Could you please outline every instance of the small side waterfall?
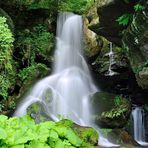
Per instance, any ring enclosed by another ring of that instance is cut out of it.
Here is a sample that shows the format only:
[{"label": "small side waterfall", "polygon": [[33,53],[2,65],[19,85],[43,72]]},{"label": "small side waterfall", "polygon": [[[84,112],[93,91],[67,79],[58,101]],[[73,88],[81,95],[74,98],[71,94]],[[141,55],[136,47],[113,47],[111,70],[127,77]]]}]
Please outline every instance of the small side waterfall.
[{"label": "small side waterfall", "polygon": [[113,48],[113,44],[111,41],[109,45],[110,52],[105,55],[109,56],[109,66],[108,71],[106,75],[109,76],[114,76],[112,75],[118,74],[112,70],[112,66],[114,63],[114,55]]},{"label": "small side waterfall", "polygon": [[[55,121],[58,121],[57,115],[61,115],[65,118],[73,119],[72,120],[81,125],[91,126],[95,128],[96,126],[91,120],[92,115],[92,111],[90,105],[90,95],[98,91],[99,91],[96,87],[93,82],[86,62],[83,56],[82,48],[83,48],[82,42],[83,38],[83,28],[82,17],[78,15],[75,15],[71,13],[64,13],[60,14],[57,22],[57,39],[55,55],[55,60],[54,67],[52,75],[45,78],[38,82],[33,88],[26,98],[21,102],[16,111],[14,115],[19,116],[26,114],[27,109],[32,103],[37,102],[41,102],[45,107],[46,114]],[[102,137],[99,143],[106,147],[110,147],[117,146],[109,142],[109,141]]]},{"label": "small side waterfall", "polygon": [[141,145],[145,146],[147,145],[148,147],[148,144],[145,140],[145,133],[144,118],[144,109],[143,111],[142,107],[135,107],[132,112],[133,121],[134,135],[134,139]]}]

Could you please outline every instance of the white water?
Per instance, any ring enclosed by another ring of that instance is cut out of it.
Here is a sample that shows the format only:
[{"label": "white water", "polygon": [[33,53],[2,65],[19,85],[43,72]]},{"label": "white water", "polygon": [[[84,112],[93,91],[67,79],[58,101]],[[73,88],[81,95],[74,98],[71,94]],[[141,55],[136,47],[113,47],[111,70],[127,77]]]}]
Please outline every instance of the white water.
[{"label": "white water", "polygon": [[148,146],[148,144],[145,140],[145,134],[144,119],[144,112],[142,108],[140,107],[135,107],[132,112],[133,121],[134,127],[134,138],[139,144],[144,146]]},{"label": "white water", "polygon": [[[89,99],[90,94],[94,93],[98,90],[92,81],[88,67],[85,60],[83,56],[82,50],[83,44],[82,46],[83,34],[83,25],[81,16],[75,15],[71,13],[63,13],[65,14],[60,14],[57,23],[57,42],[56,47],[55,58],[54,69],[52,75],[45,78],[40,81],[34,86],[32,90],[24,100],[20,104],[17,109],[15,113],[16,116],[21,116],[26,114],[26,109],[33,103],[38,101],[42,102],[45,106],[46,110],[46,114],[48,114],[54,121],[58,121],[58,115],[61,115],[62,117],[69,118],[81,125],[94,126],[91,120],[92,112],[90,106],[90,97]],[[99,143],[107,147],[111,147],[116,146],[101,136]]]},{"label": "white water", "polygon": [[118,74],[112,70],[112,66],[114,63],[114,58],[113,45],[111,41],[110,44],[110,52],[106,54],[109,56],[109,66],[108,73],[105,75],[111,76],[116,75],[114,74]]}]

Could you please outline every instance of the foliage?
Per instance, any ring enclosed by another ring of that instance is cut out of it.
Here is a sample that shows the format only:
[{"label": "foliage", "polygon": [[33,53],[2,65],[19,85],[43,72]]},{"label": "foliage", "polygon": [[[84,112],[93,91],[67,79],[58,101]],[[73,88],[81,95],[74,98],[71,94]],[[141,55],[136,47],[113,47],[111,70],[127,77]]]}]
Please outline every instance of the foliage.
[{"label": "foliage", "polygon": [[56,10],[58,2],[58,0],[7,0],[6,3],[11,5],[15,5],[14,6],[22,9],[23,8],[30,10],[31,9],[43,9]]},{"label": "foliage", "polygon": [[133,18],[133,14],[129,13],[125,14],[124,14],[117,19],[117,22],[120,24],[118,25],[122,25],[125,26],[129,24],[129,22],[131,22]]},{"label": "foliage", "polygon": [[125,115],[123,114],[127,112],[127,108],[124,107],[126,106],[121,106],[121,107],[113,109],[112,110],[107,112],[103,112],[101,115],[102,118],[111,118],[109,119],[117,118],[122,117],[120,116]]},{"label": "foliage", "polygon": [[5,99],[7,99],[8,95],[8,89],[12,89],[11,88],[15,80],[16,70],[15,72],[14,66],[14,62],[12,58],[12,49],[14,40],[13,35],[6,22],[6,18],[4,17],[0,17],[0,96]]},{"label": "foliage", "polygon": [[119,24],[120,25],[126,26],[127,25],[132,22],[134,14],[134,13],[138,11],[140,11],[144,9],[144,5],[143,7],[139,2],[138,4],[134,5],[134,10],[135,12],[133,13],[128,13],[124,14],[121,16],[116,20]]},{"label": "foliage", "polygon": [[122,97],[120,96],[115,96],[114,100],[114,104],[117,106],[120,106],[122,103]]},{"label": "foliage", "polygon": [[123,114],[127,112],[127,106],[125,105],[128,105],[124,102],[122,97],[120,96],[116,96],[114,99],[115,108],[114,108],[111,110],[106,112],[102,112],[101,117],[106,118],[111,118],[109,119],[118,118],[120,117],[125,115]]},{"label": "foliage", "polygon": [[20,71],[18,74],[18,77],[22,80],[20,81],[24,81],[35,76],[32,76],[35,74],[36,76],[38,71],[42,71],[42,74],[45,70],[46,68],[48,72],[48,69],[46,65],[39,63],[38,64],[34,64],[28,67],[24,68],[21,70]]},{"label": "foliage", "polygon": [[138,68],[133,69],[134,73],[137,74],[145,68],[148,67],[148,60],[147,60],[142,64],[137,67]]},{"label": "foliage", "polygon": [[92,4],[93,2],[93,0],[76,0],[78,1],[74,0],[60,0],[59,3],[59,9],[62,11],[74,12],[75,13],[81,14],[85,13]]},{"label": "foliage", "polygon": [[0,117],[0,147],[3,148],[9,148],[7,147],[14,148],[44,148],[70,148],[83,147],[83,139],[81,139],[69,125],[65,125],[60,123],[60,122],[57,123],[50,121],[38,124],[35,124],[34,120],[32,120],[29,116],[25,116],[20,118],[16,117],[8,119],[6,116],[2,115]]},{"label": "foliage", "polygon": [[34,63],[35,63],[37,57],[42,59],[43,60],[50,60],[50,58],[49,56],[54,45],[53,34],[48,32],[47,31],[45,26],[40,24],[33,28],[33,31],[31,31],[28,29],[24,30],[23,32],[19,32],[18,35],[16,43],[16,48],[17,48],[21,49],[19,57],[21,57],[23,63],[27,63],[28,66],[33,64]]},{"label": "foliage", "polygon": [[148,110],[148,105],[144,105],[144,108],[147,112]]},{"label": "foliage", "polygon": [[138,4],[134,5],[134,10],[137,11],[142,11],[144,9],[144,5],[143,7],[139,2]]}]

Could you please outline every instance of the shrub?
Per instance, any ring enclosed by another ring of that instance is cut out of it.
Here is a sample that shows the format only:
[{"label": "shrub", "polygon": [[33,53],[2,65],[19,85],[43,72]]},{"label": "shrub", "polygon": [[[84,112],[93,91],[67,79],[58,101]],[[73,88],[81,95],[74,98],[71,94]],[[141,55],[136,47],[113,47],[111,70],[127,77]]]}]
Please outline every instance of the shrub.
[{"label": "shrub", "polygon": [[[68,120],[64,125],[61,121],[56,123],[51,121],[45,122],[39,124],[35,124],[34,120],[32,120],[29,116],[25,116],[20,118],[16,117],[8,119],[9,118],[1,114],[0,119],[0,126],[1,124],[0,131],[0,147],[3,148],[9,148],[7,147],[16,148],[66,148],[87,147],[85,142],[79,137],[71,127],[71,122],[70,120],[69,122],[70,124],[67,124]],[[89,148],[94,148],[90,144]]]}]

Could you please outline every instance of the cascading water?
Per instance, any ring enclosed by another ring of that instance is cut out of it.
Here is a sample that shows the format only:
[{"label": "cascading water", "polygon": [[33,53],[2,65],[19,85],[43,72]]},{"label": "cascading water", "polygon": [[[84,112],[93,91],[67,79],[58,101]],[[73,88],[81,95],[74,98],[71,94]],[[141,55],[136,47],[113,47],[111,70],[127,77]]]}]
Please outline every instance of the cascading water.
[{"label": "cascading water", "polygon": [[[45,78],[40,81],[34,86],[32,90],[24,100],[20,104],[15,112],[15,116],[21,116],[25,114],[27,109],[32,103],[36,102],[40,102],[45,105],[46,114],[50,116],[54,121],[58,121],[57,115],[61,115],[66,118],[69,118],[81,125],[94,126],[91,120],[92,113],[90,106],[90,94],[94,93],[98,90],[92,81],[88,67],[82,54],[83,25],[81,16],[75,15],[71,13],[64,13],[60,14],[57,22],[57,42],[56,47],[55,58],[54,69],[52,75]],[[108,141],[103,139],[102,136],[101,144],[108,146],[115,146]]]},{"label": "cascading water", "polygon": [[145,134],[144,119],[144,110],[140,107],[135,107],[132,112],[133,122],[134,126],[133,124],[134,130],[134,138],[139,144],[144,146],[148,146],[148,144],[145,140]]},{"label": "cascading water", "polygon": [[113,45],[111,41],[109,45],[110,47],[110,52],[105,55],[108,55],[109,57],[109,66],[108,71],[106,75],[111,76],[116,75],[114,74],[118,74],[112,70],[112,66],[114,63],[114,58]]}]

